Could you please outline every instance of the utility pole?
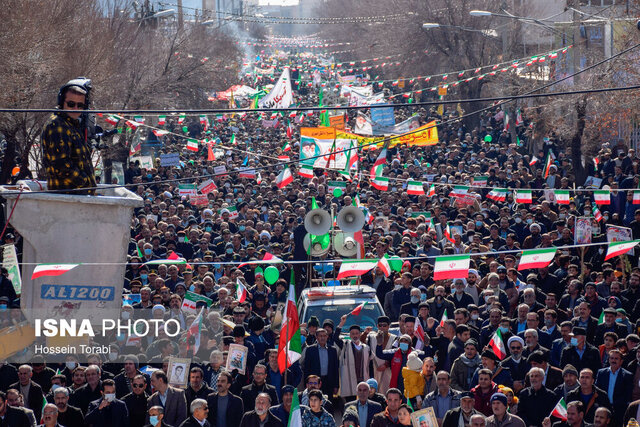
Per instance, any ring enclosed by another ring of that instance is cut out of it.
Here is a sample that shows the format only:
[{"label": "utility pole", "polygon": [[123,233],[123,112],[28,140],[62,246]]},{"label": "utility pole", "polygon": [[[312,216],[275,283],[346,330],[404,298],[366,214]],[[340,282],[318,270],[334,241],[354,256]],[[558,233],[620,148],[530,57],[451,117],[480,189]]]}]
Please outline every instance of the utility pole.
[{"label": "utility pole", "polygon": [[178,31],[181,31],[183,28],[183,11],[182,0],[177,0],[178,14]]}]

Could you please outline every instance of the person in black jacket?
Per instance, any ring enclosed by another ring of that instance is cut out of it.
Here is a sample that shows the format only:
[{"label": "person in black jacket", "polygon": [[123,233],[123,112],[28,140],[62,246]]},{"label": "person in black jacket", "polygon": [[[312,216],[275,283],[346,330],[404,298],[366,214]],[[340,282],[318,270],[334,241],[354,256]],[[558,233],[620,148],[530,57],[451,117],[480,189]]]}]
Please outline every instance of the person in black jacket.
[{"label": "person in black jacket", "polygon": [[579,401],[585,404],[585,412],[584,421],[593,423],[595,412],[599,407],[605,407],[611,410],[612,409],[606,392],[600,389],[595,386],[595,377],[593,372],[589,369],[582,369],[579,374],[579,387],[567,393],[566,403],[568,404],[573,401]]},{"label": "person in black jacket", "polygon": [[106,380],[102,382],[101,393],[103,397],[90,403],[87,414],[85,418],[86,423],[95,427],[110,427],[114,426],[125,427],[130,427],[128,412],[126,404],[122,401],[117,399],[115,395],[116,391],[114,380]]},{"label": "person in black jacket", "polygon": [[[229,390],[233,379],[230,373],[224,371],[219,374],[217,381],[217,392],[209,394],[206,400],[209,408],[207,420],[212,427],[221,427],[225,426],[232,427],[239,427],[244,411],[244,407],[242,399],[230,393]],[[219,399],[227,400],[226,409],[223,413],[218,413]]]},{"label": "person in black jacket", "polygon": [[145,391],[146,387],[146,378],[142,375],[137,375],[133,380],[131,385],[133,390],[132,393],[125,395],[122,399],[127,407],[129,415],[131,427],[142,427],[145,423],[147,408],[147,400],[149,396]]},{"label": "person in black jacket", "polygon": [[207,402],[203,399],[195,399],[190,406],[191,416],[181,423],[179,427],[212,427],[207,419],[207,415],[209,408]]},{"label": "person in black jacket", "polygon": [[[563,349],[561,355],[561,367],[570,364],[576,368],[580,373],[583,369],[587,368],[596,373],[601,367],[601,361],[600,354],[597,348],[587,342],[587,333],[585,329],[581,327],[574,327],[572,331],[572,335],[575,339],[577,344]],[[578,350],[583,351],[582,357],[579,355]]]},{"label": "person in black jacket", "polygon": [[248,412],[243,415],[240,427],[253,427],[257,426],[272,427],[284,427],[284,423],[272,414],[269,410],[272,401],[267,393],[259,393],[254,403],[255,409]]},{"label": "person in black jacket", "polygon": [[7,394],[0,390],[0,427],[31,427],[29,419],[25,411],[20,408],[11,407],[7,404],[6,395]]},{"label": "person in black jacket", "polygon": [[190,407],[191,402],[197,398],[206,399],[209,394],[213,393],[213,390],[203,382],[204,374],[203,370],[199,367],[194,367],[190,369],[189,378],[189,385],[185,391],[185,394],[187,403],[187,407]]},{"label": "person in black jacket", "polygon": [[518,410],[517,415],[522,418],[526,425],[531,426],[537,426],[541,425],[543,420],[553,409],[557,402],[557,398],[554,393],[543,385],[543,381],[545,374],[543,369],[538,367],[532,367],[527,375],[532,386],[522,389],[519,395]]},{"label": "person in black jacket", "polygon": [[53,392],[53,396],[55,404],[58,409],[58,422],[65,427],[84,427],[84,417],[82,411],[78,408],[68,405],[69,397],[69,390],[65,387],[59,387]]},{"label": "person in black jacket", "polygon": [[[321,389],[324,394],[330,397],[337,393],[339,385],[339,369],[338,354],[336,348],[328,344],[329,333],[323,328],[316,330],[316,343],[305,348],[302,354],[301,363],[305,380],[312,374],[320,377],[322,384]],[[321,366],[319,352],[322,351],[327,351],[327,362],[326,366]]]},{"label": "person in black jacket", "polygon": [[4,363],[0,366],[0,391],[5,391],[12,387],[10,386],[15,383],[19,381],[17,369],[12,365]]},{"label": "person in black jacket", "polygon": [[271,401],[274,405],[279,403],[279,402],[275,388],[265,382],[266,378],[266,366],[259,364],[254,367],[253,376],[253,382],[250,384],[242,388],[240,398],[242,399],[245,411],[249,411],[254,409],[255,400],[259,393],[265,392],[271,397]]},{"label": "person in black jacket", "polygon": [[[36,383],[31,380],[32,374],[33,374],[31,366],[27,365],[21,365],[18,370],[19,381],[13,384],[9,387],[20,391],[24,396],[25,407],[29,409],[33,410],[37,423],[40,422],[44,398],[42,388]],[[22,387],[28,387],[28,391],[25,396]]]},{"label": "person in black jacket", "polygon": [[158,405],[159,406],[152,406],[148,411],[150,422],[149,424],[144,425],[144,427],[175,427],[166,423],[164,420],[164,411],[163,407]]}]

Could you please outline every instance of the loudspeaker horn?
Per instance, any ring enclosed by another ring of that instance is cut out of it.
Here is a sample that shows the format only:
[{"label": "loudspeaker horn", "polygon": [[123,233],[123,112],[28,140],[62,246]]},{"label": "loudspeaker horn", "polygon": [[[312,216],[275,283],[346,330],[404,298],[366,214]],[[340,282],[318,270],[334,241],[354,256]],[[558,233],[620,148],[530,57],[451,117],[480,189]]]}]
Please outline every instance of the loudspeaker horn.
[{"label": "loudspeaker horn", "polygon": [[304,223],[305,228],[308,233],[318,236],[323,235],[328,233],[331,227],[331,214],[325,210],[317,208],[312,210],[305,216]]},{"label": "loudspeaker horn", "polygon": [[342,256],[350,258],[350,257],[354,257],[357,253],[357,243],[354,238],[353,233],[347,233],[339,232],[334,236],[333,241],[334,249]]},{"label": "loudspeaker horn", "polygon": [[343,232],[348,233],[353,233],[358,231],[362,229],[365,224],[365,217],[363,212],[358,208],[354,206],[346,206],[340,211],[337,216],[337,225]]},{"label": "loudspeaker horn", "polygon": [[303,245],[306,253],[312,255],[310,256],[319,257],[325,255],[330,251],[330,245],[323,249],[321,244],[318,242],[314,243],[310,251],[311,241],[310,234],[306,234],[303,240]]}]

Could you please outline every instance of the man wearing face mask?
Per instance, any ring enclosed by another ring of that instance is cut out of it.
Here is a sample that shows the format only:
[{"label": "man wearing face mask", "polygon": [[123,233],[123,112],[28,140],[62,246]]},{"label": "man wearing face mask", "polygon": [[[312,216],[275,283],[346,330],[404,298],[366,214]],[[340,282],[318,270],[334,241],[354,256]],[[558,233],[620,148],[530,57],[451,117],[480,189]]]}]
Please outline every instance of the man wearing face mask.
[{"label": "man wearing face mask", "polygon": [[[402,368],[407,365],[408,355],[414,350],[411,346],[411,337],[405,334],[400,337],[398,343],[398,348],[394,349],[384,350],[381,344],[382,342],[382,337],[381,332],[378,332],[376,352],[376,356],[381,360],[385,360],[391,369],[391,377],[389,385],[390,388],[397,388],[402,391],[404,391],[404,382],[401,374]],[[420,356],[423,356],[424,352],[416,350]]]},{"label": "man wearing face mask", "polygon": [[129,426],[129,419],[127,407],[123,401],[116,399],[116,390],[114,380],[106,380],[102,382],[101,389],[102,398],[92,402],[89,406],[85,421],[94,427]]},{"label": "man wearing face mask", "polygon": [[586,368],[590,369],[594,372],[597,372],[601,367],[601,361],[600,354],[597,348],[587,342],[587,333],[584,328],[575,326],[572,331],[571,346],[563,349],[561,356],[561,366],[565,366],[569,364],[573,365],[579,372]]},{"label": "man wearing face mask", "polygon": [[416,288],[412,288],[410,292],[410,302],[406,303],[401,306],[400,314],[407,314],[414,317],[418,315],[421,294],[420,290]]}]

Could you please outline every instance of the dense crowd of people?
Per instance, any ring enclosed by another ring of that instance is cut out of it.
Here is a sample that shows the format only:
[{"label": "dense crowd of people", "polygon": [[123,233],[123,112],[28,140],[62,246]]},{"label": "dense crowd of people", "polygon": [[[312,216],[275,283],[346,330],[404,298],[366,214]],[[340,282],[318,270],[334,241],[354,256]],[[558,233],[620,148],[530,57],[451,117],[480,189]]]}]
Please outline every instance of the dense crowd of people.
[{"label": "dense crowd of people", "polygon": [[[86,363],[69,354],[63,364],[48,363],[39,355],[24,365],[2,364],[0,371],[0,426],[57,425],[68,427],[93,426],[287,426],[294,399],[300,402],[302,426],[412,426],[412,414],[430,407],[440,426],[618,426],[640,417],[640,276],[639,251],[604,261],[606,245],[579,247],[573,243],[577,217],[591,217],[592,243],[607,242],[606,226],[630,227],[634,239],[640,238],[640,217],[630,189],[638,187],[638,161],[634,151],[623,144],[602,148],[592,176],[611,189],[610,204],[597,206],[603,218],[596,220],[592,191],[576,178],[563,140],[548,134],[539,150],[525,117],[514,133],[504,130],[504,116],[499,109],[481,114],[478,127],[467,128],[454,111],[440,116],[436,110],[397,104],[396,122],[417,113],[422,124],[438,119],[439,144],[427,147],[389,146],[382,175],[390,180],[388,192],[375,189],[367,176],[381,150],[360,150],[356,175],[339,196],[328,190],[328,180],[345,180],[339,172],[315,168],[313,178],[300,177],[293,163],[294,182],[280,189],[274,183],[281,168],[272,159],[280,154],[297,158],[299,132],[289,138],[284,120],[266,125],[255,115],[226,117],[204,129],[196,120],[188,125],[191,138],[220,138],[211,161],[205,144],[197,152],[184,150],[185,140],[170,133],[156,154],[180,152],[182,166],[144,168],[133,160],[125,171],[125,183],[145,201],[132,220],[121,319],[176,319],[185,332],[197,315],[180,309],[188,292],[209,298],[212,304],[198,303],[204,315],[199,343],[189,334],[132,340],[120,333],[94,339],[110,348],[108,356],[92,355]],[[318,270],[305,263],[289,263],[310,259],[303,246],[305,215],[311,210],[313,197],[320,208],[337,211],[353,204],[356,195],[373,219],[363,229],[365,258],[402,257],[402,268],[387,275],[379,266],[356,280],[373,288],[384,310],[374,328],[363,328],[343,317],[338,325],[328,318],[312,317],[301,326],[303,356],[282,373],[278,365],[278,312],[287,300],[291,275],[297,292],[335,277],[339,266]],[[472,253],[468,276],[449,280],[433,281],[434,265],[439,256]],[[521,249],[560,247],[549,266],[520,271],[517,267]],[[179,183],[203,183],[211,174],[216,186],[205,205],[195,205],[179,193]],[[190,358],[185,389],[169,385],[169,358]],[[503,202],[486,198],[492,188],[532,189],[532,203],[518,204],[510,190]],[[278,280],[269,285],[257,263],[268,253],[281,259]],[[247,346],[246,369],[225,370],[230,344]],[[0,307],[15,307],[19,300],[5,275],[0,283]],[[408,179],[434,183],[436,195],[408,195],[406,189]],[[484,176],[487,184],[471,187],[472,198],[450,197],[453,184],[468,185]],[[295,94],[305,105],[317,105],[317,90],[301,84]],[[570,204],[557,204],[550,189],[571,189]],[[318,114],[292,119],[295,128],[318,125]],[[238,176],[239,169],[255,168],[263,180]],[[148,262],[171,258],[172,253],[186,260],[186,264]],[[171,120],[161,128],[178,133],[182,126]],[[21,245],[18,233],[8,233],[4,242]],[[2,325],[10,325],[13,311],[0,312]],[[357,110],[347,112],[347,124],[354,126]],[[492,341],[498,330],[504,355]],[[247,289],[245,300],[237,290],[238,281]],[[214,174],[214,166],[226,166],[225,174]],[[294,151],[283,152],[287,142]]]}]

